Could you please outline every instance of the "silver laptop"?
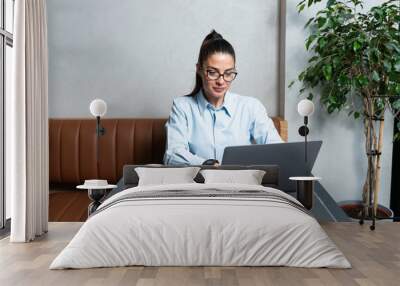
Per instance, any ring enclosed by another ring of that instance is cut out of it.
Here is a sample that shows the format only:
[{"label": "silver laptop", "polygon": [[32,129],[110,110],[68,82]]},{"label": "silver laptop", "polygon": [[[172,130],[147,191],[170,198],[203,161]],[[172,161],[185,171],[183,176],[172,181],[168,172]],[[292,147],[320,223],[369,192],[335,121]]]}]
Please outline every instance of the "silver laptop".
[{"label": "silver laptop", "polygon": [[279,165],[279,188],[288,192],[296,190],[296,183],[287,179],[291,176],[310,176],[313,167],[323,141],[309,141],[307,144],[307,152],[305,151],[305,142],[276,143],[272,144],[258,144],[239,146],[231,146],[225,148],[222,161],[222,165]]}]

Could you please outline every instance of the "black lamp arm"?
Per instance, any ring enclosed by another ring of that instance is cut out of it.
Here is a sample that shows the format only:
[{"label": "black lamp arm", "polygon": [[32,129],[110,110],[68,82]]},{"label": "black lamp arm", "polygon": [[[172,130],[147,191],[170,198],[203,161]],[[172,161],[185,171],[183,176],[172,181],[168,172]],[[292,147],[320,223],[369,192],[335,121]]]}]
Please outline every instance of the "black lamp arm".
[{"label": "black lamp arm", "polygon": [[308,116],[304,116],[304,125],[300,127],[298,131],[301,136],[305,137],[305,151],[304,149],[305,157],[305,161],[307,164],[307,136],[309,133],[309,128],[307,127],[308,123]]},{"label": "black lamp arm", "polygon": [[100,116],[98,116],[96,117],[97,121],[96,128],[96,133],[98,137],[102,136],[104,135],[106,130],[105,129],[105,128],[100,125]]}]

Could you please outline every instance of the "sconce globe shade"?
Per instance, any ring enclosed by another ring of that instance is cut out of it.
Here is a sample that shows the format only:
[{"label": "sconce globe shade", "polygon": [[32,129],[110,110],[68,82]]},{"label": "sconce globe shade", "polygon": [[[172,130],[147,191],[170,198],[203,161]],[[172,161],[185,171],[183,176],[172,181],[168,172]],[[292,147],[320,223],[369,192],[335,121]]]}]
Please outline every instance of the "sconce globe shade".
[{"label": "sconce globe shade", "polygon": [[94,99],[90,104],[90,111],[92,115],[96,117],[100,116],[101,117],[105,115],[107,110],[107,105],[105,101],[101,99]]},{"label": "sconce globe shade", "polygon": [[307,116],[311,116],[314,111],[314,105],[312,101],[307,99],[302,99],[298,104],[297,109],[299,114],[304,117]]}]

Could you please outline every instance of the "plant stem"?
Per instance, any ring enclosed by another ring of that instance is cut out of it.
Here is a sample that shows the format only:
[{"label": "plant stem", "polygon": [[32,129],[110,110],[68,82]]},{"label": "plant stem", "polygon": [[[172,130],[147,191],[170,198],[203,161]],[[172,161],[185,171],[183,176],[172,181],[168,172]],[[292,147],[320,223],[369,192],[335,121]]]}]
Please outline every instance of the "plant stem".
[{"label": "plant stem", "polygon": [[384,120],[384,114],[383,112],[382,119],[380,122],[379,129],[379,141],[377,150],[378,152],[376,166],[376,171],[375,176],[376,176],[375,180],[374,195],[374,213],[376,214],[377,209],[378,205],[378,195],[380,191],[381,173],[381,157],[380,155],[382,151],[383,143]]}]

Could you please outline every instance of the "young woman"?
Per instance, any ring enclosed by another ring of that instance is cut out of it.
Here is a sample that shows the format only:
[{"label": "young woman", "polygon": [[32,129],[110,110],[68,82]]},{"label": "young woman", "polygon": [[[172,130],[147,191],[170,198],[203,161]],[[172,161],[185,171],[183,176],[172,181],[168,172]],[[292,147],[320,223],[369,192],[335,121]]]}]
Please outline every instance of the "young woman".
[{"label": "young woman", "polygon": [[174,99],[169,119],[166,125],[167,137],[167,143],[164,163],[170,165],[183,165],[217,164],[221,161],[225,146],[252,144],[253,141],[258,144],[283,142],[278,133],[272,121],[268,116],[266,110],[259,100],[251,97],[247,97],[229,92],[230,85],[237,75],[235,67],[235,53],[232,45],[219,34],[213,30],[204,40],[201,46],[198,61],[196,65],[196,83],[194,89],[189,95]]}]

